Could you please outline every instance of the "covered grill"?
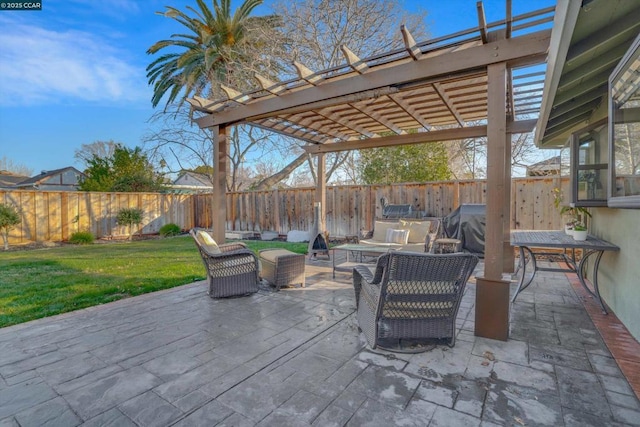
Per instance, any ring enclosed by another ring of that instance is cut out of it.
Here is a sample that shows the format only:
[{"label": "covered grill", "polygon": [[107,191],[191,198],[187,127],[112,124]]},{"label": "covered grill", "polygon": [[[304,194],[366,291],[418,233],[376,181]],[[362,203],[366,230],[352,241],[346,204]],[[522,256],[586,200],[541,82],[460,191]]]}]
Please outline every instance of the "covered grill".
[{"label": "covered grill", "polygon": [[382,197],[380,201],[382,208],[382,218],[388,219],[409,218],[420,218],[426,216],[426,214],[424,211],[420,211],[414,210],[412,204],[389,204],[386,198]]},{"label": "covered grill", "polygon": [[462,204],[454,211],[447,216],[443,218],[442,225],[447,237],[460,240],[462,243],[462,249],[480,257],[484,257],[485,245],[486,205],[482,204]]}]

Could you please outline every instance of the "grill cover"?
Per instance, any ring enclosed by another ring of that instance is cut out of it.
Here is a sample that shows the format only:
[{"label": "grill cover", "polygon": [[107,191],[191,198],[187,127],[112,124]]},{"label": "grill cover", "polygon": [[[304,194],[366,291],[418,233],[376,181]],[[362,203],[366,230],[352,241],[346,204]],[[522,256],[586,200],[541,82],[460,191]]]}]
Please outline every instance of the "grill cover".
[{"label": "grill cover", "polygon": [[463,204],[450,214],[443,218],[442,224],[445,234],[450,238],[461,240],[462,244],[462,249],[481,257],[484,257],[485,239],[486,215],[486,205],[482,204]]},{"label": "grill cover", "polygon": [[389,219],[398,218],[403,218],[410,217],[412,212],[412,206],[409,204],[395,204],[391,205],[387,205],[383,207],[383,218],[391,218]]}]

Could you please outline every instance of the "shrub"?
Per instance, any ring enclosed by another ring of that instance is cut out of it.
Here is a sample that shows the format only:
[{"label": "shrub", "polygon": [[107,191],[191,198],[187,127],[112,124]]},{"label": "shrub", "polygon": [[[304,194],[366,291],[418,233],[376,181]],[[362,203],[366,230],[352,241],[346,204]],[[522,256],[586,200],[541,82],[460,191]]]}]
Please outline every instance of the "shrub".
[{"label": "shrub", "polygon": [[9,231],[22,221],[18,210],[15,206],[11,205],[5,204],[0,203],[0,234],[2,234],[4,245],[4,250],[8,250],[9,247],[8,242],[8,237]]},{"label": "shrub", "polygon": [[133,226],[138,225],[142,223],[143,212],[141,209],[133,208],[124,208],[119,211],[117,215],[117,223],[121,225],[125,225],[129,227],[129,240],[131,240],[133,235]]},{"label": "shrub", "polygon": [[72,234],[69,240],[69,243],[80,245],[87,244],[91,244],[93,243],[95,239],[94,235],[90,232],[86,231],[80,231]]},{"label": "shrub", "polygon": [[181,229],[178,225],[171,223],[169,223],[162,226],[159,231],[159,234],[164,237],[168,237],[178,235],[181,233]]}]

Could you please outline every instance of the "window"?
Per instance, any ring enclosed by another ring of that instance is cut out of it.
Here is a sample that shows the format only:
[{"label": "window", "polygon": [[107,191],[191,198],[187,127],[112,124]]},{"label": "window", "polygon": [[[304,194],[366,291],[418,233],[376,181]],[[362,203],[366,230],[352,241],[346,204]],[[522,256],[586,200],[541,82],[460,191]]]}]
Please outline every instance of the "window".
[{"label": "window", "polygon": [[639,35],[612,74],[609,80],[609,114],[611,170],[611,182],[608,207],[633,208],[640,208],[640,37]]},{"label": "window", "polygon": [[609,170],[608,165],[608,131],[606,119],[573,134],[571,142],[572,146],[571,174],[572,178],[572,201],[575,206],[606,206]]}]

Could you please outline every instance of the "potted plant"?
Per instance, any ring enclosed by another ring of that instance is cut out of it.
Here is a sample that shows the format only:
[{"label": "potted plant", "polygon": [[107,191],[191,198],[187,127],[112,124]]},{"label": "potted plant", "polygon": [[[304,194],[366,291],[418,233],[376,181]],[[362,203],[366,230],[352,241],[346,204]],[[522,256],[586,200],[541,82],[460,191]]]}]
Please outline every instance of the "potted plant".
[{"label": "potted plant", "polygon": [[568,206],[563,206],[560,211],[563,216],[567,216],[569,218],[568,222],[571,222],[575,227],[575,223],[579,222],[586,226],[587,217],[589,219],[592,215],[586,208],[573,206],[572,204]]},{"label": "potted plant", "polygon": [[587,227],[581,222],[575,222],[573,228],[573,233],[572,233],[574,240],[579,241],[583,241],[587,240]]},{"label": "potted plant", "polygon": [[591,217],[591,213],[584,207],[577,207],[572,203],[567,206],[562,206],[563,198],[563,193],[561,189],[557,187],[553,188],[554,206],[559,210],[564,222],[565,230],[566,233],[571,235],[575,229],[576,223],[581,223],[585,228],[587,218]]},{"label": "potted plant", "polygon": [[562,190],[557,187],[552,190],[554,199],[554,205],[556,209],[558,209],[561,216],[564,227],[565,234],[572,235],[573,230],[575,222],[579,220],[576,214],[576,208],[572,206],[561,205],[564,199]]}]

